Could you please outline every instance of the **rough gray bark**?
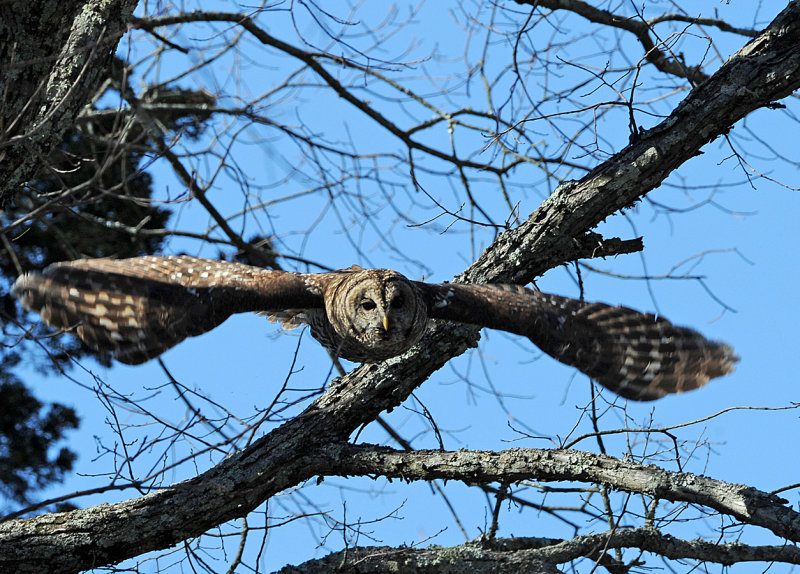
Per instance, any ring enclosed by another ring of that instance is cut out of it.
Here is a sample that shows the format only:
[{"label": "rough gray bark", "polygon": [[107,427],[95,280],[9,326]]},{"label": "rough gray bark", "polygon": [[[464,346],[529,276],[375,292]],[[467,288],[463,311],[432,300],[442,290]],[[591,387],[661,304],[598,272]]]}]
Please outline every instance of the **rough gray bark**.
[{"label": "rough gray bark", "polygon": [[624,548],[635,548],[656,553],[667,558],[693,560],[727,565],[750,561],[782,562],[792,564],[800,564],[800,550],[793,546],[748,546],[740,543],[718,544],[698,540],[683,541],[649,528],[627,529],[582,536],[569,540],[540,538],[480,539],[457,547],[445,548],[434,546],[423,548],[362,547],[344,550],[295,566],[288,566],[280,570],[280,574],[295,574],[351,571],[361,574],[392,572],[400,573],[425,572],[491,572],[495,573],[542,572],[548,573],[559,572],[556,565],[586,557],[613,573],[615,566],[624,572],[626,567],[613,559],[609,551]]},{"label": "rough gray bark", "polygon": [[542,482],[555,481],[572,481],[607,485],[617,490],[643,494],[674,502],[687,502],[702,505],[746,523],[763,527],[788,540],[800,542],[800,514],[791,509],[786,500],[745,485],[729,483],[689,473],[667,471],[653,465],[643,465],[607,456],[574,450],[512,449],[498,452],[461,450],[456,452],[421,450],[409,452],[369,445],[333,445],[320,453],[328,459],[314,459],[314,466],[332,473],[365,476],[377,475],[408,480],[425,480],[440,479],[459,480],[469,484],[484,484],[492,482],[513,483],[531,479]]},{"label": "rough gray bark", "polygon": [[[407,355],[378,365],[365,365],[337,381],[301,415],[257,441],[251,447],[196,478],[133,500],[0,524],[0,571],[37,572],[39,564],[48,563],[52,572],[71,572],[110,564],[199,535],[215,525],[247,514],[269,497],[326,470],[315,464],[329,446],[346,440],[361,425],[371,421],[383,411],[399,405],[422,382],[449,359],[476,343],[476,329],[438,325]],[[658,185],[676,168],[698,153],[703,145],[729,130],[733,124],[757,108],[767,106],[800,87],[800,3],[793,1],[769,26],[708,80],[693,90],[671,116],[577,182],[565,182],[523,225],[500,236],[458,280],[465,281],[526,282],[552,267],[574,258],[588,231],[607,216],[633,203]],[[767,509],[744,508],[732,514],[745,520],[783,506],[766,498]],[[796,540],[798,519],[793,514],[781,534]],[[565,452],[558,455],[577,458],[575,453]]]},{"label": "rough gray bark", "polygon": [[43,166],[42,161],[74,123],[81,109],[88,103],[125,30],[138,0],[89,0],[78,2],[66,2],[58,0],[16,0],[0,3],[0,89],[3,104],[0,108],[0,207]]},{"label": "rough gray bark", "polygon": [[497,551],[479,542],[451,548],[431,546],[424,549],[381,547],[365,547],[337,552],[322,559],[309,561],[298,566],[288,566],[280,570],[279,574],[293,574],[335,572],[355,572],[362,574],[391,572],[395,574],[439,574],[443,572],[450,574],[517,574],[521,573],[540,574],[558,574],[562,571],[525,550]]}]

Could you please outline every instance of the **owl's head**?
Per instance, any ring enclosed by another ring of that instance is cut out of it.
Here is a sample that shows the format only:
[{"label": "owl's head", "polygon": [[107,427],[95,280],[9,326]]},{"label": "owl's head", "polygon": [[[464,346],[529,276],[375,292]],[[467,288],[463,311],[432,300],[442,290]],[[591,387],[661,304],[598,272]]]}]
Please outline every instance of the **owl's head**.
[{"label": "owl's head", "polygon": [[364,269],[353,267],[342,282],[337,287],[335,297],[326,296],[326,310],[330,321],[339,336],[343,338],[341,355],[346,358],[355,357],[360,361],[379,361],[402,353],[416,343],[424,332],[427,321],[427,308],[418,291],[406,277],[394,271],[382,269]]}]

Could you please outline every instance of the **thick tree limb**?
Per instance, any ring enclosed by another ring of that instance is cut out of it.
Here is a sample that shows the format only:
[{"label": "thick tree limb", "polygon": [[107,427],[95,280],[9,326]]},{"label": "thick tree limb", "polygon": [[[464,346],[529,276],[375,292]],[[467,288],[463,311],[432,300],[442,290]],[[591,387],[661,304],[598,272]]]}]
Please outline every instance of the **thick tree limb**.
[{"label": "thick tree limb", "polygon": [[786,539],[800,543],[800,514],[786,505],[788,501],[745,485],[729,483],[684,472],[671,472],[652,465],[644,465],[603,455],[573,450],[513,449],[498,452],[461,450],[454,452],[428,450],[404,451],[379,446],[342,444],[329,446],[319,453],[329,459],[319,462],[319,467],[331,473],[337,470],[344,475],[377,476],[407,480],[451,479],[473,484],[486,484],[492,482],[514,483],[525,480],[586,482],[606,485],[617,490],[643,494],[674,502],[685,502],[705,506],[748,524],[761,526]]},{"label": "thick tree limb", "polygon": [[363,547],[335,552],[323,558],[306,562],[298,566],[288,566],[280,570],[280,574],[340,572],[345,567],[357,568],[359,574],[394,572],[426,572],[439,573],[445,571],[476,572],[559,572],[556,566],[584,557],[607,566],[609,571],[615,571],[608,550],[634,548],[672,559],[692,560],[729,565],[742,562],[756,561],[800,564],[800,550],[794,546],[752,546],[740,543],[718,544],[697,540],[688,541],[662,534],[652,528],[629,529],[582,536],[569,540],[539,538],[481,539],[455,547],[446,548],[435,546],[420,548]]},{"label": "thick tree limb", "polygon": [[560,570],[552,563],[545,562],[526,550],[497,551],[479,543],[470,543],[455,547],[446,548],[434,546],[424,548],[362,547],[333,553],[321,559],[308,561],[298,566],[287,566],[278,571],[279,574],[310,574],[334,572],[358,572],[358,574],[382,574],[389,572],[400,574],[440,574],[444,572],[461,572],[473,574],[516,574],[520,573],[553,574],[561,574]]},{"label": "thick tree limb", "polygon": [[[437,326],[420,345],[406,355],[378,365],[365,365],[338,381],[304,413],[197,478],[133,500],[0,524],[0,571],[36,572],[42,563],[48,564],[51,572],[71,572],[113,563],[150,551],[165,548],[201,534],[213,526],[244,515],[275,494],[308,478],[310,461],[329,444],[346,440],[358,427],[405,400],[413,389],[451,358],[475,343],[478,331],[465,327]],[[458,280],[526,283],[540,273],[567,260],[573,252],[574,241],[618,209],[630,205],[657,186],[676,168],[699,152],[702,145],[727,132],[733,124],[752,111],[785,96],[800,86],[800,3],[792,1],[767,30],[758,36],[703,84],[694,89],[670,117],[577,182],[564,183],[522,226],[500,236]],[[762,510],[745,506],[738,511],[744,517],[761,516]],[[784,527],[796,538],[794,521]]]}]

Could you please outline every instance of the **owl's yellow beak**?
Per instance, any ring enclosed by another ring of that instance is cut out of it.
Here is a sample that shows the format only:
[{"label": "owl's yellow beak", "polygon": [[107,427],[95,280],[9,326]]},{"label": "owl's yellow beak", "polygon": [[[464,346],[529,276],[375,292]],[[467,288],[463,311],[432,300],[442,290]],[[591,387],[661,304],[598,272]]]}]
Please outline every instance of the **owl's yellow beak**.
[{"label": "owl's yellow beak", "polygon": [[382,320],[382,324],[385,331],[388,332],[389,321],[387,315],[384,315]]}]

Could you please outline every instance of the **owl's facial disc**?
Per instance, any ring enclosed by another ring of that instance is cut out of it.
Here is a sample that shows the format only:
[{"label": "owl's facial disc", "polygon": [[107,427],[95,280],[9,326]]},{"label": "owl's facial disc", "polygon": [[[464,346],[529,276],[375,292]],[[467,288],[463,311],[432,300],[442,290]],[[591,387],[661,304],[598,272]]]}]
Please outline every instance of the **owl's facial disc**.
[{"label": "owl's facial disc", "polygon": [[341,298],[329,297],[325,301],[339,301],[339,305],[332,305],[326,309],[332,325],[343,340],[337,352],[345,358],[355,358],[360,361],[377,361],[401,354],[418,341],[424,332],[427,321],[427,311],[413,284],[400,274],[389,270],[374,269],[360,271],[348,277],[348,282],[342,286],[346,291]]},{"label": "owl's facial disc", "polygon": [[416,310],[412,307],[416,300],[411,286],[404,277],[396,275],[382,275],[364,282],[353,300],[353,318],[352,325],[355,331],[364,337],[365,343],[379,346],[386,343],[401,344],[409,338],[409,327],[415,316]]},{"label": "owl's facial disc", "polygon": [[403,289],[392,283],[381,284],[376,281],[361,293],[355,314],[357,319],[354,323],[356,327],[360,327],[369,331],[380,340],[399,339],[404,337],[402,328],[404,321],[402,315],[406,312],[405,305],[405,298],[400,291]]}]

